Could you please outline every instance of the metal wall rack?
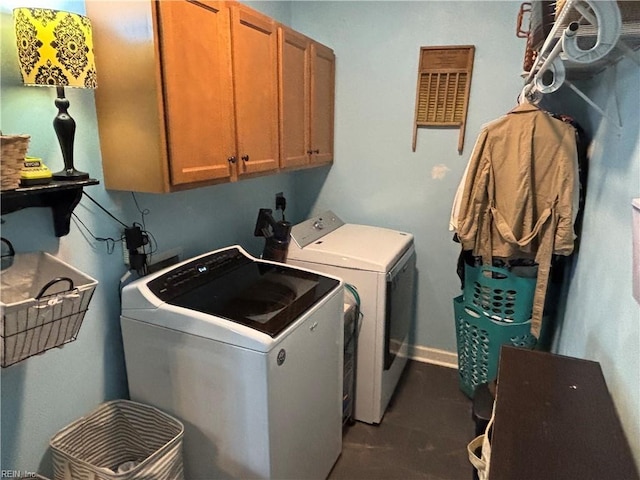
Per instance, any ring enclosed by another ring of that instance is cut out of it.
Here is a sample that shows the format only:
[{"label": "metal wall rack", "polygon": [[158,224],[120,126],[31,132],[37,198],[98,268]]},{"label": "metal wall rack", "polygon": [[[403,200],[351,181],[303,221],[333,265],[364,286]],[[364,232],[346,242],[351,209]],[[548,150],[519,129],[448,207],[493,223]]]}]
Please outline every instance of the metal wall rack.
[{"label": "metal wall rack", "polygon": [[[522,94],[531,101],[538,101],[542,95],[554,92],[564,84],[568,86],[594,109],[621,128],[620,119],[611,119],[606,112],[573,84],[571,80],[590,78],[626,56],[640,66],[640,57],[637,51],[640,46],[640,1],[590,0],[568,0],[561,3],[561,11],[556,4],[555,20],[542,45],[537,47],[538,53],[531,69],[524,74],[525,82]],[[531,30],[537,29],[532,25]]]}]

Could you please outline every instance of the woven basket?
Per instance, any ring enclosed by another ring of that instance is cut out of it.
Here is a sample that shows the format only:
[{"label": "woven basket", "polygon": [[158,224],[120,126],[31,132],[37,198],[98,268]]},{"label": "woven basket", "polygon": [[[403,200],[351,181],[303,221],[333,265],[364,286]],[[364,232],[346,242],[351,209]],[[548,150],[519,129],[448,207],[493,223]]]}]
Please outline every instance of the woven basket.
[{"label": "woven basket", "polygon": [[[129,400],[114,400],[101,405],[91,413],[75,421],[57,433],[50,441],[54,470],[54,480],[184,480],[182,445],[184,426],[180,421],[154,407]],[[124,473],[117,473],[120,466],[131,465]]]},{"label": "woven basket", "polygon": [[0,135],[1,142],[0,165],[0,190],[8,190],[18,188],[20,180],[20,174],[28,147],[30,138],[30,135]]}]

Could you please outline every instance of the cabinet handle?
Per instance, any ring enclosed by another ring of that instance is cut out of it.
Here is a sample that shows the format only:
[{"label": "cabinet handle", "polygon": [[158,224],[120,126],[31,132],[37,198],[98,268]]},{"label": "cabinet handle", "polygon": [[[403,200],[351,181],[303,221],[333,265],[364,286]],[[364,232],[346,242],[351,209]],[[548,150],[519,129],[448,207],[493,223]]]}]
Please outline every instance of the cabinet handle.
[{"label": "cabinet handle", "polygon": [[313,150],[308,150],[307,153],[308,154],[310,155],[313,154]]},{"label": "cabinet handle", "polygon": [[249,155],[243,155],[241,158],[242,160],[246,162],[249,161]]},{"label": "cabinet handle", "polygon": [[228,157],[228,162],[232,164],[234,164],[236,161],[236,157],[234,156],[230,156],[232,157]]},{"label": "cabinet handle", "polygon": [[320,153],[320,150],[318,149],[314,150],[313,149],[313,153],[318,154]]}]

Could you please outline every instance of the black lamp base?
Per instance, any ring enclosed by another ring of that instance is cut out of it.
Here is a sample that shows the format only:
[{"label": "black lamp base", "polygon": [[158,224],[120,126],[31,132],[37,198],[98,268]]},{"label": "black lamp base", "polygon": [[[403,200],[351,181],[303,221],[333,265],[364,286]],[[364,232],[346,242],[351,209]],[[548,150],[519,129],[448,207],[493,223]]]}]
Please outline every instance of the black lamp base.
[{"label": "black lamp base", "polygon": [[53,174],[53,180],[83,180],[89,178],[89,174],[84,172],[79,171],[74,168],[70,168],[57,172]]},{"label": "black lamp base", "polygon": [[68,114],[69,102],[65,96],[64,87],[58,85],[57,90],[57,97],[54,103],[58,109],[58,114],[54,119],[53,125],[60,144],[61,149],[64,162],[64,169],[53,174],[53,179],[62,181],[81,180],[89,178],[89,174],[75,169],[73,159],[73,150],[75,131],[76,127],[74,119]]}]

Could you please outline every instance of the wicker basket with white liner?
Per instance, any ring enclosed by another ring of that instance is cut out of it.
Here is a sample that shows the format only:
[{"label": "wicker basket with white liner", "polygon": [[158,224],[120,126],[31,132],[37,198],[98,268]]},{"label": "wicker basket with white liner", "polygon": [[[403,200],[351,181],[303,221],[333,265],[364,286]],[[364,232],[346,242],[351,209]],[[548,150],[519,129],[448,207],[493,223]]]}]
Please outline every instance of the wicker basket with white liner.
[{"label": "wicker basket with white liner", "polygon": [[8,190],[18,188],[20,181],[20,174],[28,148],[30,137],[29,135],[0,135],[1,152],[0,155],[0,190]]},{"label": "wicker basket with white liner", "polygon": [[45,252],[19,253],[3,258],[0,274],[0,359],[2,367],[7,367],[32,356],[63,345],[76,339],[93,293],[98,282],[80,271]]}]

